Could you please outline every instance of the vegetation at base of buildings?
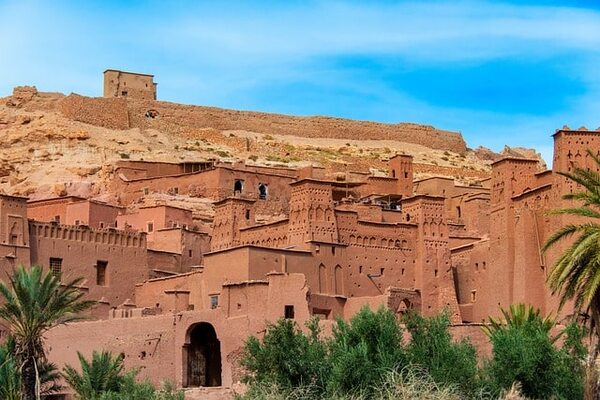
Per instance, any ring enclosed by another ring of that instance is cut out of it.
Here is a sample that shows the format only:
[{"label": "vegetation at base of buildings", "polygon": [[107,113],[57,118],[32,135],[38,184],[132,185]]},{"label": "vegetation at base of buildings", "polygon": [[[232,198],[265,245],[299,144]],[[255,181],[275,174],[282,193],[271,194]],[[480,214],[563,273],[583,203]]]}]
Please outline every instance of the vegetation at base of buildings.
[{"label": "vegetation at base of buildings", "polygon": [[0,281],[0,294],[3,299],[3,303],[0,307],[0,317],[8,329],[10,337],[9,344],[9,352],[12,360],[17,368],[21,385],[21,395],[24,400],[34,400],[39,399],[41,392],[47,389],[42,384],[43,373],[53,374],[51,365],[46,362],[46,358],[43,335],[53,327],[80,319],[79,313],[90,307],[95,302],[83,300],[84,293],[78,289],[83,279],[77,279],[67,282],[63,282],[51,272],[45,272],[38,265],[27,268],[19,266],[13,272],[6,283]]},{"label": "vegetation at base of buildings", "polygon": [[[430,317],[409,313],[399,322],[393,312],[382,307],[376,313],[365,307],[348,322],[338,319],[335,323],[331,337],[323,338],[317,320],[308,321],[306,334],[293,320],[283,319],[269,326],[262,341],[252,337],[247,340],[241,362],[246,371],[244,380],[248,385],[248,391],[238,399],[374,399],[519,399],[532,398],[583,399],[586,350],[582,343],[585,331],[575,323],[567,326],[562,334],[562,345],[558,347],[556,338],[549,329],[555,327],[553,320],[542,318],[538,311],[521,306],[517,306],[503,312],[506,320],[494,320],[486,331],[493,349],[493,356],[478,367],[476,350],[468,339],[455,342],[449,332],[450,320],[446,312]],[[404,329],[411,335],[411,341],[403,343]]]},{"label": "vegetation at base of buildings", "polygon": [[137,370],[124,371],[123,356],[113,356],[110,352],[104,351],[100,352],[94,351],[90,362],[82,354],[78,353],[81,372],[69,365],[65,366],[63,374],[66,381],[74,391],[78,399],[83,400],[184,400],[184,392],[175,390],[173,384],[167,382],[162,385],[161,389],[157,390],[152,383],[147,381],[141,382],[136,381]]}]

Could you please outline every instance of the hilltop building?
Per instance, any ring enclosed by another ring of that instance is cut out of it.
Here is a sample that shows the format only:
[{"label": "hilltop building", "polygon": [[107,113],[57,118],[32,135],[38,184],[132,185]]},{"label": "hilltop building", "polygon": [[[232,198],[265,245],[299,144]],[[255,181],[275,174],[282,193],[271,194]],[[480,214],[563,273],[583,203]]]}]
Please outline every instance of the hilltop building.
[{"label": "hilltop building", "polygon": [[122,71],[120,70],[108,69],[104,71],[104,97],[120,97],[149,100],[157,100],[157,83],[154,82],[154,75]]}]

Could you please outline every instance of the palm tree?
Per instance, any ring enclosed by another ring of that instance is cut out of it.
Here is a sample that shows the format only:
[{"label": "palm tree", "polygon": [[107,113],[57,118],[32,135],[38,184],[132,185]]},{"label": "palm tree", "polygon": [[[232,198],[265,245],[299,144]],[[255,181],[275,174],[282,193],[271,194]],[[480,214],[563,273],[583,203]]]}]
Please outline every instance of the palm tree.
[{"label": "palm tree", "polygon": [[0,318],[5,321],[10,334],[14,341],[14,357],[21,374],[22,395],[24,400],[35,400],[40,398],[42,387],[41,381],[43,366],[46,360],[43,339],[43,334],[53,327],[62,324],[80,319],[78,313],[90,307],[95,302],[83,300],[84,293],[77,288],[82,281],[81,277],[63,285],[51,272],[44,273],[41,267],[35,265],[29,269],[19,265],[9,277],[8,284],[0,282],[0,294],[4,299],[4,303],[0,308]]},{"label": "palm tree", "polygon": [[[514,328],[519,328],[533,324],[538,326],[549,335],[556,322],[552,316],[549,316],[542,318],[540,310],[533,307],[533,306],[520,303],[518,304],[511,304],[508,310],[500,309],[504,319],[489,318],[489,325],[487,325],[482,328],[484,332],[488,337],[492,337],[495,332],[505,329]],[[561,334],[551,337],[552,342],[555,342],[560,336]]]},{"label": "palm tree", "polygon": [[77,352],[81,367],[81,373],[69,365],[65,366],[63,374],[67,382],[72,388],[80,399],[92,399],[97,397],[106,392],[119,392],[124,378],[123,374],[124,370],[123,360],[122,356],[113,357],[111,353],[106,351],[99,352],[93,351],[91,363],[79,352]]},{"label": "palm tree", "polygon": [[[594,171],[578,167],[571,172],[559,172],[559,174],[580,185],[581,190],[563,195],[562,199],[578,201],[579,205],[551,211],[550,215],[567,215],[589,219],[588,221],[577,224],[567,224],[550,236],[543,248],[544,252],[563,240],[576,236],[573,242],[562,254],[557,260],[548,277],[548,282],[553,294],[560,293],[561,297],[561,307],[568,301],[574,299],[575,307],[578,312],[585,311],[591,315],[592,329],[595,329],[596,337],[600,337],[600,174]],[[588,150],[588,154],[600,168],[600,158]]]}]

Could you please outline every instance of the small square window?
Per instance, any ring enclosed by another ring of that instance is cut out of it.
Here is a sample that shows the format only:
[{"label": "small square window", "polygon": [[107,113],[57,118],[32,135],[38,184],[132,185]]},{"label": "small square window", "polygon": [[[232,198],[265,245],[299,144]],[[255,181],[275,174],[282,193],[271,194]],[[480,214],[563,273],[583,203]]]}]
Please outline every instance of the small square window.
[{"label": "small square window", "polygon": [[292,305],[285,305],[284,310],[284,315],[285,319],[294,319],[295,315],[294,306]]},{"label": "small square window", "polygon": [[54,217],[54,221],[59,224],[60,224],[61,219],[59,215],[57,215]]},{"label": "small square window", "polygon": [[50,258],[49,261],[49,265],[51,273],[59,280],[61,279],[62,271],[62,261],[64,261],[60,258]]},{"label": "small square window", "polygon": [[211,295],[210,298],[210,305],[211,309],[215,309],[218,307],[219,303],[219,296],[217,295]]},{"label": "small square window", "polygon": [[144,195],[148,195],[149,193],[149,188],[145,187],[144,189],[143,187],[143,191]]}]

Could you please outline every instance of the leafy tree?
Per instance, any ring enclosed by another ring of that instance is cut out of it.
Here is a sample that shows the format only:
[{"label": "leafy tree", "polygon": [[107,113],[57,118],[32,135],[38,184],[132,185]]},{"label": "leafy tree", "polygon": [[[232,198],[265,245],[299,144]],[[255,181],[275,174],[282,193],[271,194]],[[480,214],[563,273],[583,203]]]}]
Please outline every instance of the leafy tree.
[{"label": "leafy tree", "polygon": [[407,329],[411,335],[411,340],[407,348],[408,359],[411,364],[421,366],[437,384],[449,386],[455,385],[465,394],[473,395],[479,386],[477,377],[478,371],[476,350],[467,338],[455,343],[449,331],[450,320],[447,311],[432,317],[424,317],[416,313],[410,313],[405,316],[404,320]]},{"label": "leafy tree", "polygon": [[106,392],[119,392],[124,379],[124,369],[123,358],[119,356],[114,357],[110,352],[104,351],[101,352],[93,351],[91,363],[79,352],[77,354],[80,362],[81,372],[69,365],[65,366],[63,374],[67,383],[68,383],[80,399],[94,399]]},{"label": "leafy tree", "polygon": [[24,400],[34,400],[39,398],[42,390],[40,368],[46,361],[43,339],[43,334],[53,327],[58,325],[80,319],[77,314],[91,306],[94,302],[82,300],[84,294],[77,288],[83,279],[77,279],[63,284],[51,273],[44,273],[41,267],[35,265],[29,269],[22,266],[16,268],[8,280],[8,285],[0,281],[0,293],[4,299],[4,303],[0,308],[0,318],[4,320],[14,341],[14,357],[16,364],[21,372],[22,395]]},{"label": "leafy tree", "polygon": [[402,343],[402,330],[394,314],[382,306],[375,312],[365,306],[347,322],[339,318],[333,329],[333,336],[329,343],[330,360],[331,368],[329,372],[328,388],[331,393],[346,394],[361,394],[368,396],[383,380],[388,372],[401,369],[405,364],[406,357]]},{"label": "leafy tree", "polygon": [[[562,349],[555,346],[556,338],[551,335],[548,320],[541,317],[539,312],[527,312],[527,318],[523,318],[523,307],[513,307],[508,311],[503,311],[506,318],[504,323],[497,322],[492,329],[486,331],[490,338],[493,348],[493,358],[488,361],[483,371],[490,389],[498,394],[502,389],[507,390],[516,382],[520,383],[522,394],[531,398],[579,399],[583,396],[582,363],[585,353],[581,340],[583,336],[582,330],[574,324],[565,329],[566,335]],[[517,311],[516,315],[511,314],[512,310]]]},{"label": "leafy tree", "polygon": [[[579,167],[570,172],[558,172],[569,180],[580,185],[581,190],[563,195],[563,199],[577,201],[579,205],[555,210],[550,214],[557,215],[566,215],[587,218],[586,222],[565,225],[552,235],[546,242],[543,249],[546,251],[566,239],[577,236],[572,243],[557,260],[548,277],[548,283],[553,292],[561,294],[561,306],[568,300],[574,299],[576,308],[580,311],[589,311],[596,336],[600,336],[600,189],[600,174],[595,171]],[[588,154],[600,168],[600,159],[589,149]]]},{"label": "leafy tree", "polygon": [[248,372],[244,380],[248,383],[274,384],[282,388],[289,388],[303,386],[313,387],[318,392],[322,392],[324,385],[324,378],[326,370],[326,349],[324,344],[319,338],[319,328],[317,319],[310,320],[307,326],[310,332],[306,336],[293,320],[282,319],[273,325],[268,325],[267,330],[262,342],[251,336],[246,342],[241,364]]}]

